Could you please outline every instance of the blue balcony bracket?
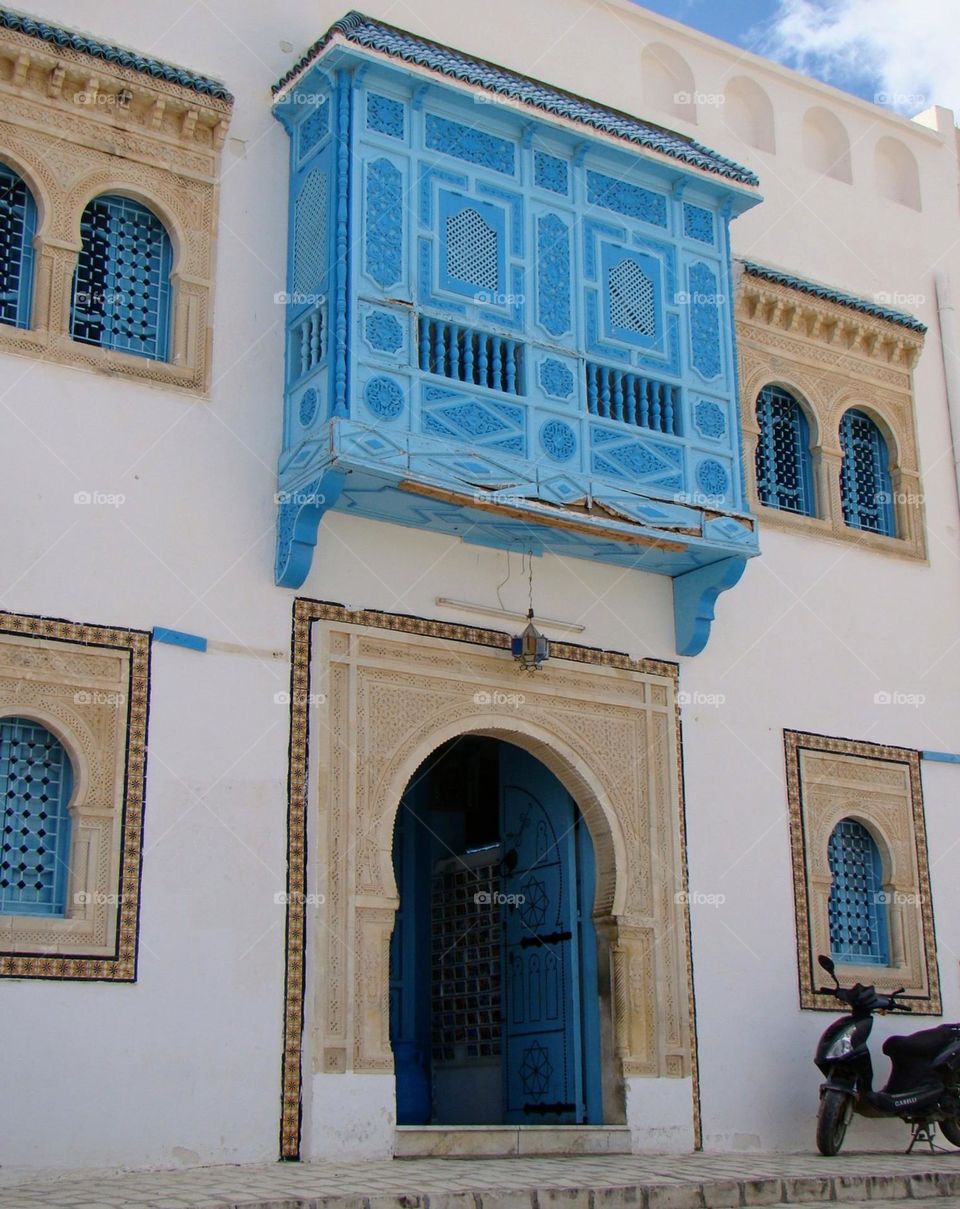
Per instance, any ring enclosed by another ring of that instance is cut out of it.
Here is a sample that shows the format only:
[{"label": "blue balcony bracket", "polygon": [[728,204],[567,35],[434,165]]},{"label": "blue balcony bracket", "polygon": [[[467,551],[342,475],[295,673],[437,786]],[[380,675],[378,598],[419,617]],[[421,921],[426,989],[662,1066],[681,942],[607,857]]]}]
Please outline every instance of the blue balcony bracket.
[{"label": "blue balcony bracket", "polygon": [[275,578],[278,585],[291,588],[300,588],[309,572],[321,520],[325,512],[336,504],[342,490],[346,475],[342,471],[330,470],[317,479],[297,489],[278,493],[277,500],[279,515]]},{"label": "blue balcony bracket", "polygon": [[720,593],[736,585],[742,576],[746,565],[746,558],[730,557],[677,576],[673,579],[676,649],[679,655],[694,656],[702,652],[707,642],[715,615],[715,604]]}]

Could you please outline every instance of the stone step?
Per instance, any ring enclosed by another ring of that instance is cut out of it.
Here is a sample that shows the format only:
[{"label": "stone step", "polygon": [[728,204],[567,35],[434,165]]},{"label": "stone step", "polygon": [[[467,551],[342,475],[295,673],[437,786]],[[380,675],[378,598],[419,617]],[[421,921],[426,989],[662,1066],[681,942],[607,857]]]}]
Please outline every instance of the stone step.
[{"label": "stone step", "polygon": [[402,1126],[397,1128],[395,1136],[395,1157],[403,1159],[435,1157],[454,1158],[481,1158],[565,1155],[629,1155],[631,1151],[631,1133],[627,1126],[498,1126]]}]

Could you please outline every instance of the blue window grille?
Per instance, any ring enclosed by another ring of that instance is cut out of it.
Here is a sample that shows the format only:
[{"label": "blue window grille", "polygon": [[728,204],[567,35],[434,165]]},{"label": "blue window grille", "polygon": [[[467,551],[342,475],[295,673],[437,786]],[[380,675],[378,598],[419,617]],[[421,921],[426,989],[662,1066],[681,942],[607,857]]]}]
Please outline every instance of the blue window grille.
[{"label": "blue window grille", "polygon": [[652,256],[604,243],[602,252],[604,283],[604,312],[607,335],[643,347],[650,347],[660,339],[662,302],[659,264]]},{"label": "blue window grille", "polygon": [[760,431],[756,453],[756,474],[758,495],[764,505],[793,513],[811,516],[815,514],[815,508],[808,423],[800,404],[791,394],[775,386],[766,386],[757,398],[756,414]]},{"label": "blue window grille", "polygon": [[170,240],[161,222],[143,205],[121,196],[101,196],[89,202],[81,218],[82,246],[74,279],[70,332],[75,340],[160,361],[168,359],[171,251]]},{"label": "blue window grille", "polygon": [[840,480],[844,519],[847,526],[890,536],[896,536],[893,502],[892,482],[889,469],[889,455],[886,443],[878,427],[866,414],[852,408],[844,414],[840,427],[840,439],[843,456]]},{"label": "blue window grille", "polygon": [[41,724],[26,718],[12,717],[0,721],[0,912],[35,915],[61,915],[65,914],[71,826],[68,805],[72,789],[72,768],[67,753],[57,738]]},{"label": "blue window grille", "polygon": [[835,962],[847,964],[888,965],[889,959],[885,896],[882,887],[882,864],[879,849],[867,829],[857,821],[848,818],[841,821],[834,829],[829,839],[828,856],[832,879],[828,908],[831,949]]},{"label": "blue window grille", "polygon": [[479,303],[499,303],[505,277],[505,215],[500,207],[443,190],[440,195],[440,242],[439,283],[442,289],[466,295]]},{"label": "blue window grille", "polygon": [[0,163],[0,322],[27,329],[30,323],[34,260],[33,240],[36,228],[36,206],[31,193],[22,178],[4,165]]}]

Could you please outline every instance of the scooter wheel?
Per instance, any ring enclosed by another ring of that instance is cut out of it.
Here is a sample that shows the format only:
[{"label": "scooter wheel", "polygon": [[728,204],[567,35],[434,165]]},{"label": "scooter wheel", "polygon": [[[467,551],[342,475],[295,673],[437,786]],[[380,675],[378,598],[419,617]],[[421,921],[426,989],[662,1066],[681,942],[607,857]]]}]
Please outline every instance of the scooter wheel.
[{"label": "scooter wheel", "polygon": [[954,1118],[939,1122],[939,1127],[944,1136],[953,1146],[960,1147],[960,1120]]},{"label": "scooter wheel", "polygon": [[827,1090],[821,1098],[818,1112],[816,1140],[819,1151],[825,1156],[834,1156],[838,1154],[843,1144],[850,1115],[850,1097],[839,1091]]}]

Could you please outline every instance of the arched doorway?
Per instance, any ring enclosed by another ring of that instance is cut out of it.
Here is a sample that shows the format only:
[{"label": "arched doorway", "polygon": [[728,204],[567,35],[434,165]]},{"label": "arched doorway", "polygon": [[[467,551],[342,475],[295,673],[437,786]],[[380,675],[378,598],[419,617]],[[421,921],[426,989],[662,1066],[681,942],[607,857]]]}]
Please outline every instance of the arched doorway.
[{"label": "arched doorway", "polygon": [[576,803],[555,775],[532,754],[506,741],[470,733],[451,740],[432,753],[411,778],[400,804],[394,834],[393,861],[400,902],[390,948],[390,1037],[395,1057],[398,1124],[598,1124],[602,1121],[599,1007],[596,936],[592,916],[595,887],[595,865],[592,838]]}]

